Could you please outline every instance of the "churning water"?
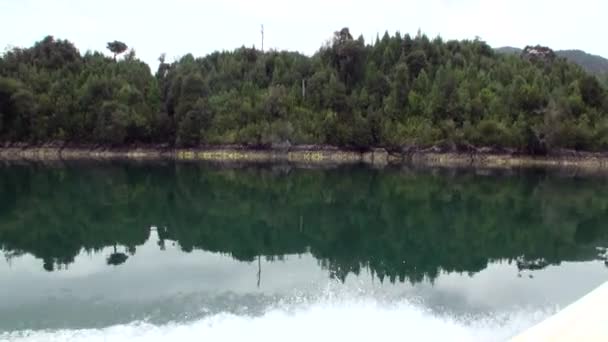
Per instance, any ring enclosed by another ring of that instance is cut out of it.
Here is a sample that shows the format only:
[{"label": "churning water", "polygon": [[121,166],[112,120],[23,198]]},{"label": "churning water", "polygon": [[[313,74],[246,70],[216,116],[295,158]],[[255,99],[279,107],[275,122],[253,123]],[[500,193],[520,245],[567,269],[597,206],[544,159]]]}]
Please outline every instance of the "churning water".
[{"label": "churning water", "polygon": [[171,323],[159,325],[142,322],[136,322],[99,329],[73,329],[42,331],[25,331],[0,334],[0,341],[104,341],[269,341],[370,341],[374,340],[421,341],[503,341],[539,321],[551,313],[550,310],[533,312],[521,311],[489,317],[463,318],[435,314],[413,304],[402,302],[383,305],[372,299],[356,299],[322,300],[312,303],[304,303],[296,307],[288,308],[273,308],[259,316],[250,316],[222,313],[192,321]]}]

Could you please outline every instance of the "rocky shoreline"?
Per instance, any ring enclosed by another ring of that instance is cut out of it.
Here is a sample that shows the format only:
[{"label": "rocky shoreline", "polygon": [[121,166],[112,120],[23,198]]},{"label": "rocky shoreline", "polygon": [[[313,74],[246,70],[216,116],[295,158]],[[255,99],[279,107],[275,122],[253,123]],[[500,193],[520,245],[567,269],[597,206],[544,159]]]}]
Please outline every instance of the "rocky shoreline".
[{"label": "rocky shoreline", "polygon": [[363,150],[338,148],[333,146],[301,145],[282,147],[254,148],[239,145],[205,146],[194,148],[174,148],[162,145],[151,146],[130,146],[113,148],[94,146],[72,146],[44,145],[34,146],[22,144],[0,146],[0,160],[9,161],[25,160],[40,161],[67,160],[113,160],[117,159],[142,160],[182,160],[224,162],[251,162],[256,163],[281,162],[307,164],[355,164],[362,163],[377,166],[412,164],[428,166],[462,166],[502,168],[519,167],[541,167],[554,166],[608,169],[608,153],[600,153],[560,150],[544,156],[534,156],[519,153],[515,151],[486,148],[471,148],[466,151],[447,150],[436,147],[423,149],[409,148],[398,151],[388,151],[383,148],[371,148]]}]

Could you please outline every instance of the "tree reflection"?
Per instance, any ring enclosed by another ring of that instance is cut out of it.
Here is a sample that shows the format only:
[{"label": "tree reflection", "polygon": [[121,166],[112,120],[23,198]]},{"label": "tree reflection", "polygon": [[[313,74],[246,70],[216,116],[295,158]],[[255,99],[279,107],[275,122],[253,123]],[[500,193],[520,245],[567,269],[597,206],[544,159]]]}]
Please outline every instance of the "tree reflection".
[{"label": "tree reflection", "polygon": [[[608,183],[599,180],[549,176],[544,172],[523,173],[508,176],[453,172],[449,174],[421,171],[347,169],[274,171],[266,168],[222,169],[198,165],[163,165],[109,164],[101,166],[80,165],[55,168],[32,166],[0,167],[0,192],[13,194],[0,197],[0,247],[8,255],[30,254],[43,260],[43,269],[52,271],[71,263],[82,250],[95,253],[112,245],[114,252],[107,257],[107,265],[121,265],[148,239],[151,226],[157,232],[159,249],[164,249],[166,241],[175,241],[184,252],[200,249],[228,254],[237,260],[258,263],[257,281],[261,283],[261,258],[272,260],[288,254],[311,253],[332,277],[344,281],[349,274],[369,270],[375,279],[416,282],[426,279],[433,280],[442,272],[478,272],[495,260],[513,261],[520,270],[535,270],[567,260],[601,260],[594,247],[607,245],[608,229],[601,222],[608,222]],[[117,246],[124,246],[124,252],[119,252]]]},{"label": "tree reflection", "polygon": [[107,257],[106,261],[108,265],[117,266],[122,264],[125,263],[128,258],[128,256],[124,253],[117,252],[117,248],[115,243],[113,246],[114,252]]}]

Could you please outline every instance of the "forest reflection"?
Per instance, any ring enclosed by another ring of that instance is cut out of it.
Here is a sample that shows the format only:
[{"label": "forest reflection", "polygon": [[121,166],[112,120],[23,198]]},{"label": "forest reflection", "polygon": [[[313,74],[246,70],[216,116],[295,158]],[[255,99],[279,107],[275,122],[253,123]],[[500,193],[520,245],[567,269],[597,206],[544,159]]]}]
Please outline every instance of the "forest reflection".
[{"label": "forest reflection", "polygon": [[418,282],[425,279],[433,281],[442,271],[473,273],[483,270],[491,261],[504,260],[515,263],[519,269],[538,269],[565,261],[601,260],[608,240],[608,184],[604,179],[555,176],[546,171],[523,171],[512,174],[481,174],[469,171],[449,172],[426,170],[375,170],[357,167],[326,169],[298,169],[261,166],[229,169],[197,164],[81,164],[50,167],[33,164],[0,166],[0,247],[8,259],[28,253],[39,259],[47,271],[68,267],[80,253],[98,253],[109,246],[113,252],[105,257],[109,267],[127,262],[150,237],[151,227],[158,235],[159,253],[168,241],[174,241],[185,254],[197,249],[226,254],[239,261],[259,263],[261,258],[271,261],[287,255],[310,253],[332,277],[343,280],[351,273],[358,274],[365,269],[381,280]]}]

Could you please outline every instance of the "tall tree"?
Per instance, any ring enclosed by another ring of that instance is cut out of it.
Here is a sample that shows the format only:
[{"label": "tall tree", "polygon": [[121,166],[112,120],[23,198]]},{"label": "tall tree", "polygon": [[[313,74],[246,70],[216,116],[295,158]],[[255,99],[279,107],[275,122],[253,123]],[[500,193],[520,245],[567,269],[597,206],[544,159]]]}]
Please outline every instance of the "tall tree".
[{"label": "tall tree", "polygon": [[117,55],[124,53],[128,48],[128,46],[123,42],[119,41],[107,42],[107,49],[111,51],[114,55],[114,60],[116,60]]}]

